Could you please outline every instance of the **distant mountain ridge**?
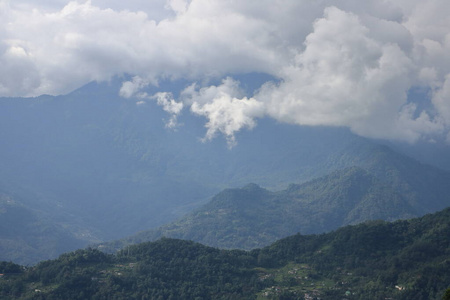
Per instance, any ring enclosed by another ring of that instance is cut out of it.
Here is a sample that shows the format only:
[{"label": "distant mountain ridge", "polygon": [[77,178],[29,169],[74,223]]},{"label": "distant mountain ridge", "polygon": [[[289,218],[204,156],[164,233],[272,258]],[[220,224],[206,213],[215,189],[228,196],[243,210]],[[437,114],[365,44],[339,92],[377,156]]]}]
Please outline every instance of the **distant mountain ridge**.
[{"label": "distant mountain ridge", "polygon": [[[67,95],[30,98],[0,98],[0,190],[14,197],[23,208],[40,214],[36,226],[62,227],[68,236],[79,237],[84,244],[121,238],[169,223],[199,207],[223,189],[241,187],[252,182],[273,191],[286,189],[290,183],[303,183],[339,170],[356,166],[366,169],[377,164],[387,152],[375,142],[354,135],[346,128],[304,127],[278,123],[269,119],[258,119],[258,125],[252,130],[244,130],[236,134],[238,146],[228,149],[224,138],[220,136],[203,144],[200,140],[206,132],[204,119],[184,110],[178,119],[180,126],[173,130],[166,128],[164,121],[168,116],[155,101],[137,104],[140,99],[124,99],[118,96],[121,80],[114,80],[110,83],[92,83]],[[42,245],[32,246],[34,238],[40,238],[37,230],[34,236],[23,231],[24,240],[15,240],[30,252],[23,252],[21,260],[9,255],[1,258],[24,262],[29,257],[29,264],[62,252],[55,246],[50,250]],[[445,179],[433,171],[427,180],[413,173],[429,172],[419,166],[405,182],[400,182],[395,186],[406,193],[411,185],[419,186],[426,180],[439,182]],[[179,82],[174,85],[167,82],[146,92],[150,94],[160,91],[172,92],[175,96],[189,83]],[[18,253],[13,241],[0,240],[0,246],[8,253]],[[441,196],[435,193],[423,210],[438,208]],[[385,162],[378,167],[378,173],[395,175],[397,168],[393,169]],[[79,240],[65,240],[57,236],[70,250],[79,247]],[[245,78],[249,89],[258,87],[257,81]],[[425,187],[421,193],[417,190],[411,193],[422,199],[428,192]],[[387,156],[395,164],[402,160]],[[373,158],[378,150],[380,159]]]},{"label": "distant mountain ridge", "polygon": [[249,249],[265,246],[283,237],[297,233],[307,234],[327,232],[349,224],[355,224],[370,220],[392,220],[413,218],[442,209],[450,205],[450,173],[428,166],[396,153],[384,146],[376,146],[369,155],[358,162],[361,166],[344,169],[302,184],[292,184],[285,190],[274,192],[264,189],[257,185],[251,184],[239,189],[227,189],[213,197],[211,201],[196,211],[177,221],[154,230],[145,231],[129,238],[103,245],[104,249],[118,249],[128,244],[158,239],[163,236],[191,240],[215,247]]}]

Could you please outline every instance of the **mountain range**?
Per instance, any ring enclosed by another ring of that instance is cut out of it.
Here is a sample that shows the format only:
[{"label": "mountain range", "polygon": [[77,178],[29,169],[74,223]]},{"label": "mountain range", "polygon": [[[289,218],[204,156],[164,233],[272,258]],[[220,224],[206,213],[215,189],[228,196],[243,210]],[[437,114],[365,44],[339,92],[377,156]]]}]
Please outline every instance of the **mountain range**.
[{"label": "mountain range", "polygon": [[191,240],[215,247],[249,249],[265,246],[283,237],[300,232],[306,234],[327,232],[346,225],[355,224],[369,220],[392,220],[416,217],[450,206],[450,185],[450,173],[428,166],[396,153],[384,146],[372,146],[366,157],[355,163],[361,166],[335,171],[330,174],[302,184],[292,184],[287,189],[275,192],[262,188],[254,183],[238,189],[227,189],[214,196],[211,201],[192,213],[174,222],[153,230],[145,231],[126,239],[117,242],[101,245],[103,249],[119,249],[128,244],[154,240],[163,236]]},{"label": "mountain range", "polygon": [[[137,99],[126,99],[119,97],[120,79],[109,83],[91,83],[67,95],[30,98],[0,98],[0,192],[2,196],[0,222],[3,229],[0,233],[0,259],[26,264],[34,264],[40,260],[52,258],[63,252],[91,244],[119,239],[172,222],[197,209],[221,206],[219,199],[227,195],[240,192],[231,190],[253,183],[261,187],[249,186],[246,193],[267,195],[260,207],[254,206],[254,211],[263,210],[263,203],[274,205],[271,199],[290,199],[304,189],[303,184],[310,186],[309,199],[300,201],[305,205],[315,197],[321,199],[320,206],[325,205],[325,195],[319,196],[320,187],[314,187],[312,180],[335,182],[340,171],[350,182],[359,183],[357,174],[364,174],[362,180],[368,190],[360,192],[363,198],[351,202],[360,206],[354,208],[346,207],[354,216],[338,215],[343,219],[319,226],[315,229],[295,225],[266,239],[263,244],[295,232],[318,232],[370,218],[396,219],[417,216],[440,209],[447,200],[448,172],[427,166],[391,149],[417,149],[412,146],[382,146],[380,141],[369,140],[355,135],[345,128],[293,126],[262,118],[253,130],[241,131],[236,135],[237,145],[229,149],[225,139],[219,136],[210,141],[202,141],[206,131],[203,120],[186,111],[178,117],[179,126],[174,129],[166,128],[165,122],[169,117],[154,100],[142,103]],[[385,195],[374,206],[393,200],[399,213],[385,216],[365,204],[378,193]],[[167,90],[176,95],[186,86],[186,82],[162,83],[148,94]],[[245,88],[249,93],[263,81],[257,76],[247,76]],[[340,193],[328,186],[324,192],[330,200],[338,195],[344,200],[347,190]],[[248,248],[263,245],[255,241],[245,245],[239,242],[223,246]],[[443,155],[440,160],[434,156],[433,161],[446,161]],[[375,185],[373,193],[369,187],[370,181]],[[229,203],[233,208],[242,209],[235,203]],[[302,215],[307,213],[298,207]],[[318,219],[327,218],[325,213]]]}]

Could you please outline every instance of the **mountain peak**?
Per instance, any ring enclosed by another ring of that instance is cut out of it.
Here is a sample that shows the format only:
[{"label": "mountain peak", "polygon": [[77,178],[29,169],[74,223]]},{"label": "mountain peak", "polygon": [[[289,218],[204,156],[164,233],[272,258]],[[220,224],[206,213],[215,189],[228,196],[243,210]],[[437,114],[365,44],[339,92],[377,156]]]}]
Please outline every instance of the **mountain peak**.
[{"label": "mountain peak", "polygon": [[241,189],[245,190],[250,191],[265,190],[257,184],[253,183],[250,183],[246,185]]}]

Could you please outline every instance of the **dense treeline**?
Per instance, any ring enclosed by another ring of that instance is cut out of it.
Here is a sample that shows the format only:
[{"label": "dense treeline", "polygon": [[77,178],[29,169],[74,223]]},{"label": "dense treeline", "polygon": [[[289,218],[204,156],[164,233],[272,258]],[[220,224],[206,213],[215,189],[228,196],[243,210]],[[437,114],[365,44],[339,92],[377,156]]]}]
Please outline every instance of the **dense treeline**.
[{"label": "dense treeline", "polygon": [[[395,296],[395,299],[440,299],[442,293],[450,284],[450,209],[440,214],[429,216],[412,221],[401,221],[393,223],[377,221],[365,223],[358,226],[345,227],[329,234],[314,236],[297,236],[289,237],[259,251],[259,256],[263,258],[262,263],[268,266],[279,266],[293,261],[297,263],[309,263],[322,276],[326,278],[339,279],[343,278],[339,274],[352,274],[345,285],[352,293],[347,299],[381,299]],[[342,294],[341,289],[329,289],[325,294],[332,298]]]},{"label": "dense treeline", "polygon": [[307,298],[336,299],[406,299],[410,300],[447,299],[450,280],[450,208],[441,212],[416,219],[391,223],[376,221],[342,228],[334,232],[318,235],[295,235],[279,241],[268,247],[251,251],[231,250],[220,250],[189,241],[164,238],[156,242],[145,243],[128,247],[113,255],[104,253],[96,249],[79,250],[63,255],[56,260],[42,262],[34,267],[26,268],[7,262],[0,263],[0,270],[4,274],[0,280],[0,298],[5,299],[303,299]]},{"label": "dense treeline", "polygon": [[37,299],[213,299],[231,299],[252,298],[260,288],[255,272],[250,268],[255,265],[255,261],[248,253],[241,251],[231,251],[219,250],[188,241],[164,239],[156,242],[143,244],[130,247],[115,255],[106,254],[96,249],[78,250],[72,253],[62,255],[59,259],[51,261],[45,261],[30,269],[23,275],[5,275],[7,280],[1,280],[1,296],[6,298]]}]

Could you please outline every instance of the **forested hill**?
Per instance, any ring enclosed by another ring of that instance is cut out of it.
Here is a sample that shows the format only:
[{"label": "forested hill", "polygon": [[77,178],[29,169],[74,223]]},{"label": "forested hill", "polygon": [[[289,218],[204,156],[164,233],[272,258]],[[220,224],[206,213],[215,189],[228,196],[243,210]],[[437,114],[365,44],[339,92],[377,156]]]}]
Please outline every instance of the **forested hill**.
[{"label": "forested hill", "polygon": [[412,300],[441,299],[450,283],[450,209],[416,219],[391,222],[376,221],[345,227],[330,233],[319,235],[295,235],[279,241],[268,247],[247,252],[240,250],[220,250],[192,242],[165,238],[158,241],[131,246],[115,255],[106,254],[95,249],[80,250],[62,255],[57,260],[45,261],[34,267],[26,268],[7,262],[0,263],[0,295],[2,299],[222,299],[339,299],[403,299]]},{"label": "forested hill", "polygon": [[272,192],[252,183],[240,189],[227,189],[218,194],[208,203],[196,211],[177,221],[154,230],[145,231],[125,239],[100,245],[103,249],[113,252],[125,245],[147,241],[155,240],[162,236],[192,240],[215,247],[249,249],[266,246],[280,238],[299,232],[305,234],[326,232],[346,225],[359,223],[364,221],[381,219],[389,221],[416,217],[445,208],[450,205],[450,173],[422,164],[394,152],[389,147],[371,147],[370,151],[358,149],[354,150],[368,155],[353,162],[362,166],[343,169],[302,184],[292,184],[284,191]]}]

